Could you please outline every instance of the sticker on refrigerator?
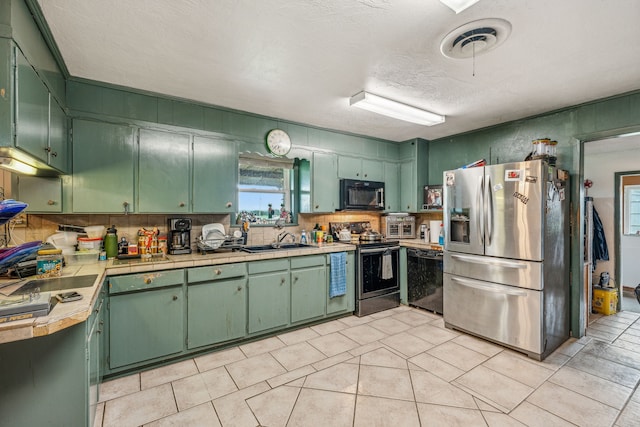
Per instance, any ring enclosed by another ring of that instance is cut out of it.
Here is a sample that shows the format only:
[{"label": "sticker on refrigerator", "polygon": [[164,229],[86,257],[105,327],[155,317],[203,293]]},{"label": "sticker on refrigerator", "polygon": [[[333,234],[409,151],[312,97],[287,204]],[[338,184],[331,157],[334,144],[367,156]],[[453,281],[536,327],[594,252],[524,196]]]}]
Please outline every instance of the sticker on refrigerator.
[{"label": "sticker on refrigerator", "polygon": [[536,183],[537,181],[537,177],[533,176],[526,176],[525,181],[528,183]]},{"label": "sticker on refrigerator", "polygon": [[514,197],[524,204],[527,204],[529,200],[529,197],[525,196],[525,195],[518,192],[514,192],[513,194],[513,198]]},{"label": "sticker on refrigerator", "polygon": [[505,171],[505,181],[522,181],[523,174],[523,170],[509,170],[509,169]]},{"label": "sticker on refrigerator", "polygon": [[445,180],[446,186],[448,186],[450,187],[455,185],[455,176],[453,172],[446,172],[445,175]]},{"label": "sticker on refrigerator", "polygon": [[499,183],[493,186],[493,191],[496,192],[497,192],[503,189],[503,187],[502,183]]},{"label": "sticker on refrigerator", "polygon": [[560,188],[559,191],[559,195],[560,201],[564,201],[565,199],[565,188]]}]

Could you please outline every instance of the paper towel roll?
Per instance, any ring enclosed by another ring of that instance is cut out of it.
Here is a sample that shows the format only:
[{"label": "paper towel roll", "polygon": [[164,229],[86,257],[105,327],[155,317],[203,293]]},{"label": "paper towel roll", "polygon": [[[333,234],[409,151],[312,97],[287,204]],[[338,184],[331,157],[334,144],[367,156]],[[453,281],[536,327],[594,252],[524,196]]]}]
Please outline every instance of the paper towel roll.
[{"label": "paper towel roll", "polygon": [[433,243],[437,243],[439,242],[439,238],[441,227],[442,222],[440,221],[432,221],[434,220],[430,221],[430,242]]}]

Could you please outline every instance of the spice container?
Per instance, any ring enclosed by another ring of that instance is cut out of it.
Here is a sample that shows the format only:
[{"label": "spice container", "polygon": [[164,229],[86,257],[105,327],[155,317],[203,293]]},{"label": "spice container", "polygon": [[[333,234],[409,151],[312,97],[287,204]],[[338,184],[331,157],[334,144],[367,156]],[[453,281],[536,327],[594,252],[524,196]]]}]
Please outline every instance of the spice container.
[{"label": "spice container", "polygon": [[62,275],[63,260],[62,249],[45,249],[37,251],[36,264],[36,268],[37,278],[61,277]]}]

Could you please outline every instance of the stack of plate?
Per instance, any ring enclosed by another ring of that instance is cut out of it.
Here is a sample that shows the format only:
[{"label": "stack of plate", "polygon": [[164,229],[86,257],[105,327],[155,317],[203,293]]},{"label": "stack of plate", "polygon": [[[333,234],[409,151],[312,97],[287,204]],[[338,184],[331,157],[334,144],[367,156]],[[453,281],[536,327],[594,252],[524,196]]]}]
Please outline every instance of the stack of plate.
[{"label": "stack of plate", "polygon": [[219,223],[213,223],[209,224],[205,224],[202,228],[202,240],[204,245],[211,249],[216,249],[225,242],[226,238],[225,230],[223,225]]}]

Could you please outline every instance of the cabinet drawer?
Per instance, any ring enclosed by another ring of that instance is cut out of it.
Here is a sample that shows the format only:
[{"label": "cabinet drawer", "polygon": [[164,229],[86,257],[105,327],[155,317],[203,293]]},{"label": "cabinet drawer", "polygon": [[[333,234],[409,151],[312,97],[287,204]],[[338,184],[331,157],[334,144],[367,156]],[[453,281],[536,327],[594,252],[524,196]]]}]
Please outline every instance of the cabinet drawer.
[{"label": "cabinet drawer", "polygon": [[178,270],[160,271],[120,276],[116,276],[109,278],[109,293],[114,294],[133,291],[158,288],[177,285],[181,285],[184,281],[184,270]]},{"label": "cabinet drawer", "polygon": [[314,255],[310,256],[291,257],[291,268],[293,269],[300,268],[304,268],[316,266],[325,266],[325,255]]},{"label": "cabinet drawer", "polygon": [[289,269],[289,258],[284,258],[282,259],[269,260],[261,261],[256,261],[249,263],[248,268],[249,274],[257,274],[276,271],[287,270]]},{"label": "cabinet drawer", "polygon": [[235,264],[228,264],[222,265],[191,268],[187,270],[187,279],[188,283],[192,283],[215,280],[246,276],[247,272],[246,263],[239,263]]}]

